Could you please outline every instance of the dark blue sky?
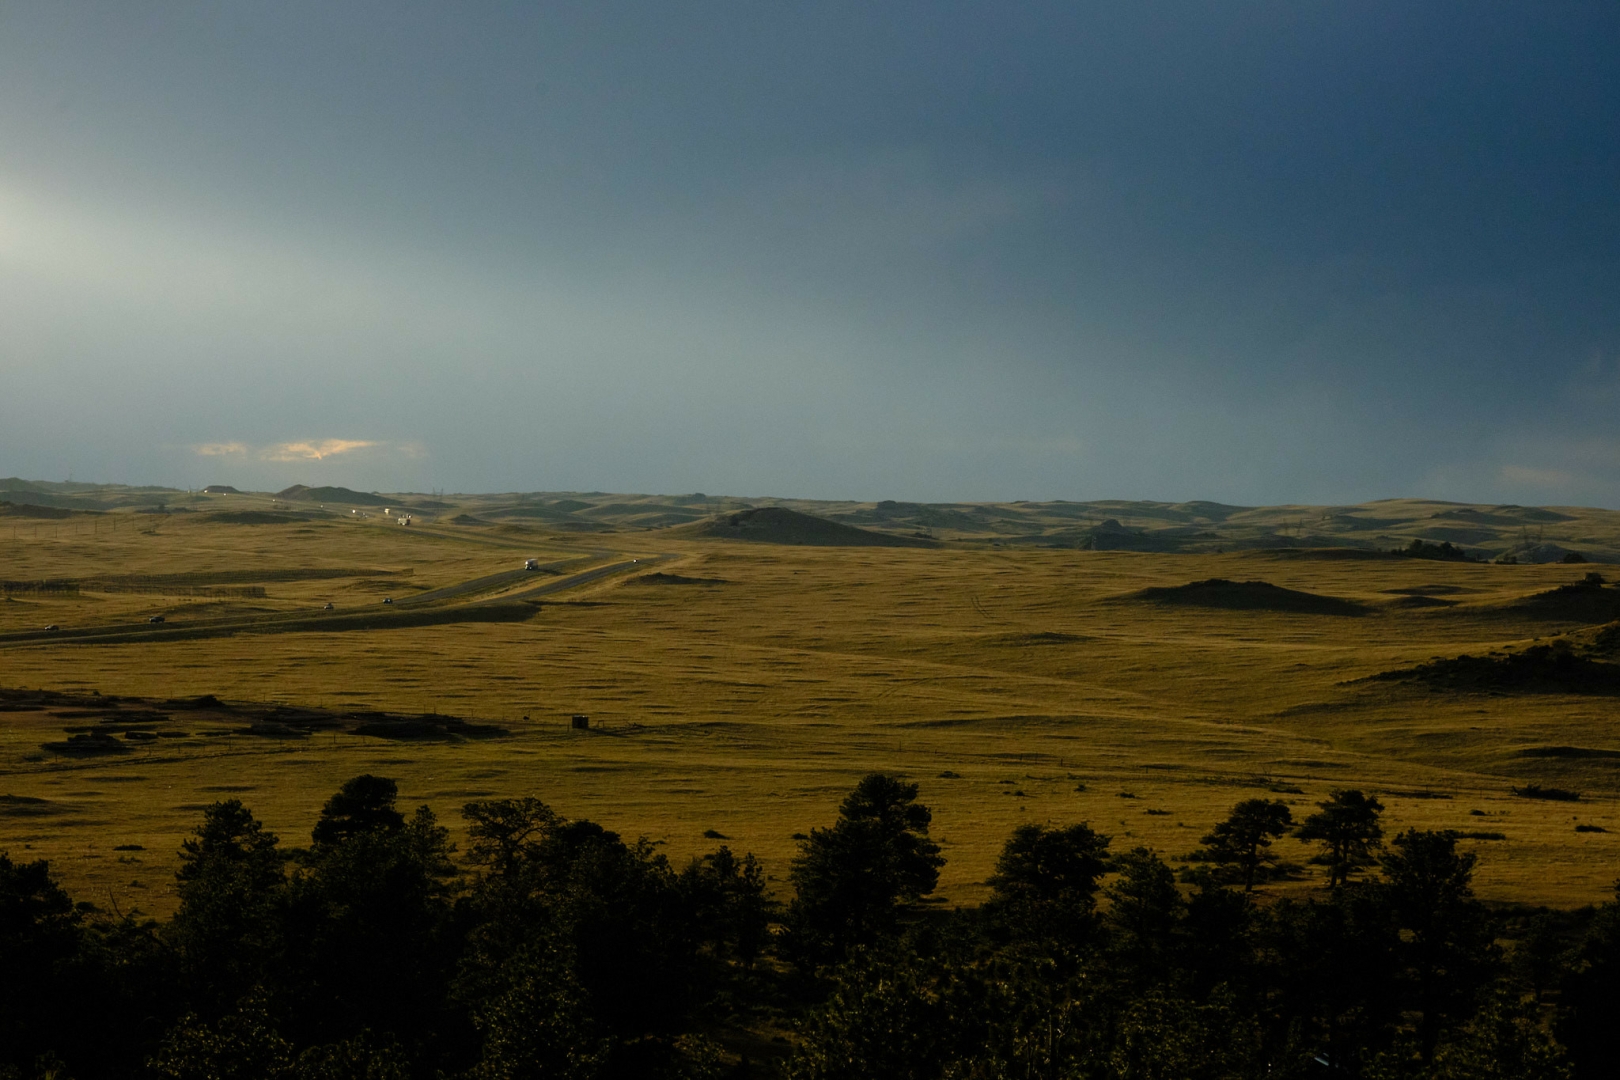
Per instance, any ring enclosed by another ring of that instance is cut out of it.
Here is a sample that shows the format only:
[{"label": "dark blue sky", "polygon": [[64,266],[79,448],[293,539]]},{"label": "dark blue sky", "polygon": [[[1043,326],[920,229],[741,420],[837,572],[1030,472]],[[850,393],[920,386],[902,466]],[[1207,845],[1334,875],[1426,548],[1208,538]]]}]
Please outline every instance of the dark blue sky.
[{"label": "dark blue sky", "polygon": [[1620,6],[1607,3],[653,4],[78,4],[0,2],[0,475],[270,487],[296,481],[391,489],[591,489],[909,499],[1140,498],[1330,503],[1403,495],[1545,503],[1620,504]]}]

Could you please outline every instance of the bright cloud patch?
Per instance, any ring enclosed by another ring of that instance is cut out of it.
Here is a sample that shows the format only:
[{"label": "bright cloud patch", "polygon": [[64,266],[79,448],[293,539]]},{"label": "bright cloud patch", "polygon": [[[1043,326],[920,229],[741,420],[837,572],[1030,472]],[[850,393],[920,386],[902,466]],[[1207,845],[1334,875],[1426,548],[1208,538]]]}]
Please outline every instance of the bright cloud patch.
[{"label": "bright cloud patch", "polygon": [[238,442],[230,442],[228,443],[217,443],[201,444],[193,447],[194,452],[200,456],[215,457],[237,455],[242,455],[248,453],[248,448],[245,444]]},{"label": "bright cloud patch", "polygon": [[260,455],[261,459],[269,461],[316,461],[361,449],[377,446],[376,442],[364,440],[329,439],[316,441],[290,442],[273,445],[263,450]]}]

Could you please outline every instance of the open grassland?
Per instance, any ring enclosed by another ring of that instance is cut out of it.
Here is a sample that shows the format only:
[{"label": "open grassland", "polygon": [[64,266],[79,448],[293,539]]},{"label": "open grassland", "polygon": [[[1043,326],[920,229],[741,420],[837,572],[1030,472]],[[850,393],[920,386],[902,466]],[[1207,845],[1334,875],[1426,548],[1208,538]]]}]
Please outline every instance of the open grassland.
[{"label": "open grassland", "polygon": [[[504,738],[388,738],[335,729],[246,734],[236,725],[160,708],[167,737],[128,743],[125,752],[83,756],[44,749],[86,723],[59,707],[0,712],[0,851],[50,859],[76,895],[166,912],[174,852],[206,803],[236,794],[291,842],[303,841],[323,801],[343,779],[366,770],[398,778],[405,801],[430,803],[452,826],[469,799],[536,794],[564,813],[663,841],[676,861],[722,842],[759,853],[780,885],[799,834],[831,820],[838,801],[863,772],[885,768],[920,780],[948,860],[941,891],[950,901],[977,901],[1002,841],[1018,823],[1088,821],[1124,847],[1142,844],[1179,856],[1240,798],[1284,797],[1301,813],[1336,786],[1379,791],[1391,827],[1442,827],[1505,838],[1465,841],[1481,851],[1480,894],[1492,899],[1570,905],[1604,899],[1620,869],[1620,745],[1613,692],[1454,686],[1367,677],[1441,658],[1525,648],[1609,619],[1615,588],[1525,599],[1580,580],[1594,566],[1481,564],[1275,551],[1126,552],[942,543],[928,548],[813,547],[716,540],[687,530],[559,532],[545,522],[399,528],[374,514],[239,523],[211,514],[152,516],[117,513],[0,525],[0,579],[59,584],[0,599],[0,685],[164,699],[211,695],[230,701],[456,716],[506,729]],[[384,596],[405,613],[528,603],[520,618],[337,624],[258,633],[276,620],[381,611]],[[174,634],[95,642],[35,633],[42,627],[136,626],[157,614]],[[1580,802],[1536,801],[1512,794],[1527,783],[1582,791]],[[514,598],[591,566],[609,572],[542,597]],[[216,510],[246,513],[266,500],[226,496]],[[590,714],[590,732],[568,730],[571,713]],[[1285,839],[1283,855],[1303,862],[1308,850]],[[548,569],[513,575],[529,556]]]}]

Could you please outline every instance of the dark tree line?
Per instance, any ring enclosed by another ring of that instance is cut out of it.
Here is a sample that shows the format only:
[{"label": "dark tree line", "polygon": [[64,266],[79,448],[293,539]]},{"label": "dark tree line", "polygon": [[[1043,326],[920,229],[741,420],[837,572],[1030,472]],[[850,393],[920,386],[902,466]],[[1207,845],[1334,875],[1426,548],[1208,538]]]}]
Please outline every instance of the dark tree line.
[{"label": "dark tree line", "polygon": [[[1180,1080],[1313,1077],[1533,1080],[1616,1076],[1620,1052],[1620,901],[1576,913],[1491,911],[1472,895],[1473,859],[1449,832],[1404,830],[1385,844],[1379,802],[1356,791],[1337,792],[1297,825],[1283,801],[1247,799],[1211,830],[1181,873],[1148,848],[1121,851],[1086,825],[1020,827],[1007,839],[981,907],[952,909],[929,902],[944,862],[915,784],[877,773],[860,781],[831,824],[802,839],[785,906],[771,900],[760,863],[722,847],[677,869],[646,840],[629,842],[589,821],[566,819],[535,798],[471,803],[462,809],[471,843],[460,864],[431,810],[401,811],[392,780],[357,776],[328,801],[306,847],[285,846],[236,799],[213,804],[181,851],[178,912],[164,924],[72,902],[43,864],[0,859],[0,1077],[13,1080],[149,1077],[167,1080],[585,1080],[781,1076],[794,1080]],[[1330,888],[1302,898],[1261,900],[1253,887],[1282,871],[1274,842],[1288,834],[1317,848]],[[771,1055],[770,1031],[794,1031],[790,1049]]]},{"label": "dark tree line", "polygon": [[1430,543],[1421,539],[1413,539],[1405,549],[1395,549],[1397,553],[1408,557],[1441,561],[1479,561],[1464,549],[1453,545],[1448,541],[1437,544]]}]

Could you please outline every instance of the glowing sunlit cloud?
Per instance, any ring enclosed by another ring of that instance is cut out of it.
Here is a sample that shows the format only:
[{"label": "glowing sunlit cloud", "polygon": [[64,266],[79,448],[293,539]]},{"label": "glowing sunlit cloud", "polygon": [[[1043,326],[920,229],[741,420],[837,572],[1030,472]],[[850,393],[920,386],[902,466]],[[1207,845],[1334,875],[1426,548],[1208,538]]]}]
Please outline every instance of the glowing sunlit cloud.
[{"label": "glowing sunlit cloud", "polygon": [[248,452],[248,448],[245,444],[238,442],[229,442],[227,443],[216,443],[202,444],[192,447],[194,453],[206,457],[215,457],[237,455],[244,455]]},{"label": "glowing sunlit cloud", "polygon": [[267,448],[260,453],[261,460],[283,462],[306,461],[318,461],[333,456],[379,445],[375,441],[361,440],[327,439],[327,440],[281,443]]}]

